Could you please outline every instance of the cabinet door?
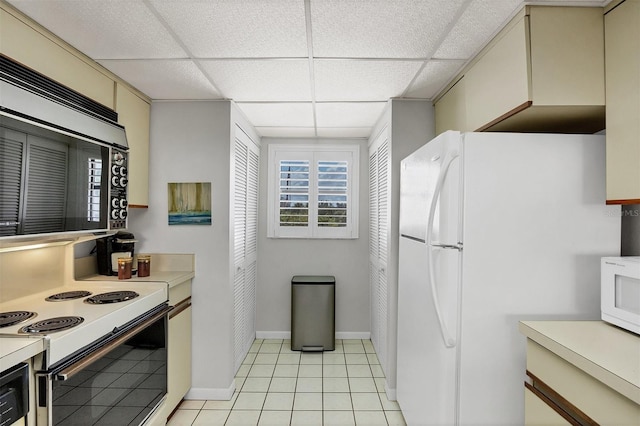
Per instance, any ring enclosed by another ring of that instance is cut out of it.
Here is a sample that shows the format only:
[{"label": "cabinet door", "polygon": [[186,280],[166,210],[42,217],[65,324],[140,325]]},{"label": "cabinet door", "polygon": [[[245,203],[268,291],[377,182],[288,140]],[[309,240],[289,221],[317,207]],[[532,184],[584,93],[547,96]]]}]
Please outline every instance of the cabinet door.
[{"label": "cabinet door", "polygon": [[466,99],[470,101],[467,105],[466,117],[469,128],[475,130],[484,126],[502,116],[515,110],[530,99],[529,84],[529,68],[528,17],[522,16],[516,23],[499,35],[493,46],[489,48],[464,76],[465,81]]},{"label": "cabinet door", "polygon": [[232,166],[233,188],[233,251],[232,255],[234,272],[233,286],[234,300],[234,351],[235,369],[239,368],[255,338],[255,320],[257,269],[257,213],[258,197],[259,153],[258,148],[240,128],[236,127],[236,136],[234,145]]},{"label": "cabinet door", "polygon": [[389,219],[389,214],[391,177],[390,170],[391,159],[389,135],[388,128],[385,128],[371,146],[369,157],[369,208],[370,212],[369,227],[370,238],[369,249],[370,264],[371,324],[371,339],[374,346],[382,368],[386,369],[387,354],[388,300],[388,279]]},{"label": "cabinet door", "polygon": [[525,387],[525,426],[533,426],[570,425],[571,423],[566,420],[551,407],[548,405],[531,391]]},{"label": "cabinet door", "polygon": [[192,355],[192,309],[190,306],[175,315],[170,317],[168,329],[169,340],[168,355],[168,371],[167,382],[168,388],[167,397],[165,403],[165,413],[168,417],[178,405],[191,387],[192,367],[191,357]]},{"label": "cabinet door", "polygon": [[608,202],[629,202],[640,203],[640,120],[640,0],[627,0],[609,12],[605,16],[606,87],[606,165],[607,177],[606,181]]},{"label": "cabinet door", "polygon": [[116,97],[116,108],[119,123],[125,127],[127,139],[129,146],[129,171],[128,198],[130,207],[148,207],[149,167],[149,141],[150,107],[149,103],[138,96],[122,84],[117,84]]}]

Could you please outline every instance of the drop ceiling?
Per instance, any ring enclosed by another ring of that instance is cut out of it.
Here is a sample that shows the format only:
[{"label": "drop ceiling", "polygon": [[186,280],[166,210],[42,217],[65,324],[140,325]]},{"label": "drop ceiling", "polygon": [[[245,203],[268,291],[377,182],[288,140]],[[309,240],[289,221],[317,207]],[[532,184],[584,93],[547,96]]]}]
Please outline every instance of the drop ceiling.
[{"label": "drop ceiling", "polygon": [[368,137],[389,98],[433,99],[478,51],[526,4],[585,6],[604,7],[610,0],[550,0],[533,2],[520,0],[7,0],[15,7],[123,79],[154,100],[234,100],[263,137]]}]

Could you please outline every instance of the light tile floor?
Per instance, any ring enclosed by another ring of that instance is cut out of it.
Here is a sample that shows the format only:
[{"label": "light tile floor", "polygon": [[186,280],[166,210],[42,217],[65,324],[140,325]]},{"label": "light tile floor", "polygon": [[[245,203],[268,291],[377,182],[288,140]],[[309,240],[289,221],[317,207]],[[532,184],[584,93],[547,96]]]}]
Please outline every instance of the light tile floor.
[{"label": "light tile floor", "polygon": [[406,425],[397,402],[388,400],[384,391],[384,375],[370,340],[336,340],[336,350],[322,353],[304,353],[290,350],[290,340],[256,339],[236,376],[236,391],[230,401],[208,401],[184,400],[167,426],[198,425],[202,426],[235,425]]}]

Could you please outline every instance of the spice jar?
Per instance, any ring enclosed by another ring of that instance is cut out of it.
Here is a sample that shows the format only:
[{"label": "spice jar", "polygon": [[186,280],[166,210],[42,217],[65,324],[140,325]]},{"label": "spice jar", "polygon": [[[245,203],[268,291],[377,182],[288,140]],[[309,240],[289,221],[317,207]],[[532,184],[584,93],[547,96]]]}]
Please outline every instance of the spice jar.
[{"label": "spice jar", "polygon": [[148,277],[150,274],[150,264],[151,256],[149,255],[138,255],[137,260],[138,258],[138,266],[137,273],[138,277]]},{"label": "spice jar", "polygon": [[132,263],[133,259],[130,257],[119,257],[118,260],[118,279],[122,280],[125,279],[130,279],[132,274]]}]

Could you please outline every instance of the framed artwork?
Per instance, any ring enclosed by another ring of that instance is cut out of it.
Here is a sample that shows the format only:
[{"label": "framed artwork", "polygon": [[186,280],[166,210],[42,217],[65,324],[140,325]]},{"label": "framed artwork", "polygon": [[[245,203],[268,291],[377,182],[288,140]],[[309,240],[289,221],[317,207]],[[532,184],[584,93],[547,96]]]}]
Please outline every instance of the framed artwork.
[{"label": "framed artwork", "polygon": [[199,182],[197,183],[168,183],[168,225],[211,225],[212,222],[211,215],[212,202],[211,197],[211,182]]}]

